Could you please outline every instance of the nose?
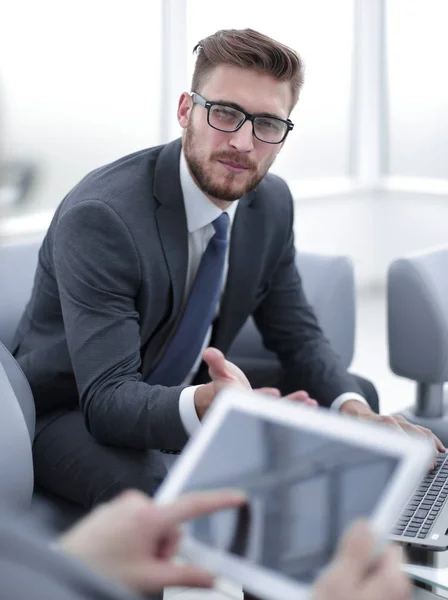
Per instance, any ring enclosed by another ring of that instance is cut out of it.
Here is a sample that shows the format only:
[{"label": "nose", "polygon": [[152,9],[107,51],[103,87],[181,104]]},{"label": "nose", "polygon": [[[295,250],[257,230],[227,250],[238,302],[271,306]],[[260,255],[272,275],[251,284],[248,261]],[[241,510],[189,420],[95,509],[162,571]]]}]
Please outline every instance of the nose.
[{"label": "nose", "polygon": [[252,124],[249,120],[244,123],[242,127],[236,131],[230,134],[229,145],[231,146],[240,152],[247,152],[251,151],[254,147],[253,138],[253,128]]}]

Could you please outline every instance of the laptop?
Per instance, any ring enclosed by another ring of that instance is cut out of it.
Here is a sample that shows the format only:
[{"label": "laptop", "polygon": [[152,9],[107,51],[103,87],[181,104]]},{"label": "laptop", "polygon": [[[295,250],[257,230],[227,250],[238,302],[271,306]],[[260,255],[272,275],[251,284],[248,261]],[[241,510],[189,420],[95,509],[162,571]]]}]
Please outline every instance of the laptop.
[{"label": "laptop", "polygon": [[448,453],[440,453],[437,458],[437,464],[435,468],[427,473],[409,498],[393,525],[391,531],[390,539],[404,545],[434,551],[443,551],[448,549],[448,505],[446,501],[448,496]]},{"label": "laptop", "polygon": [[429,441],[398,435],[392,429],[343,416],[324,409],[309,408],[286,400],[269,399],[253,393],[232,389],[222,392],[208,412],[199,433],[190,440],[156,495],[156,502],[170,502],[181,494],[191,491],[231,487],[245,490],[248,503],[240,509],[228,510],[195,520],[186,525],[180,553],[193,562],[239,583],[249,592],[268,600],[300,599],[308,596],[313,581],[331,560],[345,529],[355,518],[368,517],[378,548],[387,542],[388,535],[406,501],[427,472],[432,460],[432,447]]}]

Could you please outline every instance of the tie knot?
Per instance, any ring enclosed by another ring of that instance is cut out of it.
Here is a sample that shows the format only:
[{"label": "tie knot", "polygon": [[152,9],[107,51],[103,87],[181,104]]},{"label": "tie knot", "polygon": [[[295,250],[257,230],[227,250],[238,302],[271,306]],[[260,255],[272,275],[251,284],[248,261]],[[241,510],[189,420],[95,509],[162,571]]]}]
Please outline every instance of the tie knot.
[{"label": "tie knot", "polygon": [[227,240],[227,235],[229,224],[229,217],[227,213],[223,212],[218,218],[213,221],[213,225],[216,232],[215,237],[218,239]]}]

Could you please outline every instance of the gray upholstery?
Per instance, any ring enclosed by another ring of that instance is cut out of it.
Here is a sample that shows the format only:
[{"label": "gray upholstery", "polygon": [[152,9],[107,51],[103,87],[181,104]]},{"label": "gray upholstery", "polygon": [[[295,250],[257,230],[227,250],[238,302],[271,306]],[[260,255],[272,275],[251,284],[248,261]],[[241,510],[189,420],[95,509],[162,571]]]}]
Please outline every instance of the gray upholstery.
[{"label": "gray upholstery", "polygon": [[[355,293],[353,265],[349,258],[342,256],[321,255],[302,252],[298,252],[296,262],[303,281],[304,289],[309,302],[313,307],[322,328],[334,349],[340,356],[344,367],[348,368],[352,361],[354,352],[355,330]],[[235,361],[246,373],[263,372],[265,376],[267,369],[270,373],[270,378],[273,382],[280,369],[275,355],[264,348],[262,342],[261,337],[251,317],[243,327],[229,351],[229,358]],[[253,385],[258,385],[259,381],[254,381]]]},{"label": "gray upholstery", "polygon": [[1,415],[0,421],[0,503],[7,503],[15,507],[30,508],[33,489],[33,467],[30,436],[20,407],[17,402],[15,394],[3,367],[0,362]]},{"label": "gray upholstery", "polygon": [[0,305],[0,387],[1,391],[0,404],[0,500],[10,502],[15,506],[30,507],[33,490],[33,468],[31,446],[31,441],[34,437],[35,417],[33,397],[30,387],[19,366],[3,344],[9,347],[16,327],[30,294],[37,258],[38,244],[0,247],[0,280],[1,284]]},{"label": "gray upholstery", "polygon": [[33,479],[32,442],[34,438],[35,418],[34,400],[31,389],[21,369],[8,350],[20,317],[31,294],[40,243],[32,242],[28,243],[0,247],[0,280],[1,284],[0,305],[0,492],[0,502],[5,501],[17,506],[30,509],[48,530],[60,531],[69,525],[81,515],[81,509],[70,503],[50,495],[33,492]]},{"label": "gray upholstery", "polygon": [[25,424],[27,429],[29,438],[34,440],[35,418],[34,401],[30,386],[18,364],[0,340],[0,363],[16,398],[20,407]]},{"label": "gray upholstery", "polygon": [[444,404],[444,383],[448,380],[448,248],[447,247],[396,260],[390,265],[388,273],[388,316],[389,360],[392,371],[400,376],[417,381],[417,405],[407,411],[407,416],[434,430],[444,441],[448,439],[448,423],[443,419],[447,411]]},{"label": "gray upholstery", "polygon": [[30,297],[38,258],[39,242],[29,242],[31,243],[0,246],[0,280],[1,284],[0,305],[0,340],[9,350],[17,324]]}]

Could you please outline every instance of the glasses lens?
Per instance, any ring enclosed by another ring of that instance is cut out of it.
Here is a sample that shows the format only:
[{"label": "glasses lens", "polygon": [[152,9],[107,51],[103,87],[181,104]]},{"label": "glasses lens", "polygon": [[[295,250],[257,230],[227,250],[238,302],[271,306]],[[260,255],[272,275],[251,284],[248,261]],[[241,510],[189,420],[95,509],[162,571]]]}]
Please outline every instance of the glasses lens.
[{"label": "glasses lens", "polygon": [[279,143],[285,137],[287,130],[287,124],[284,122],[278,119],[267,117],[256,117],[254,123],[255,135],[261,140],[270,143]]},{"label": "glasses lens", "polygon": [[240,111],[231,107],[218,105],[214,105],[210,108],[209,115],[209,121],[211,126],[223,131],[231,132],[236,130],[240,124],[245,119],[245,115]]}]

